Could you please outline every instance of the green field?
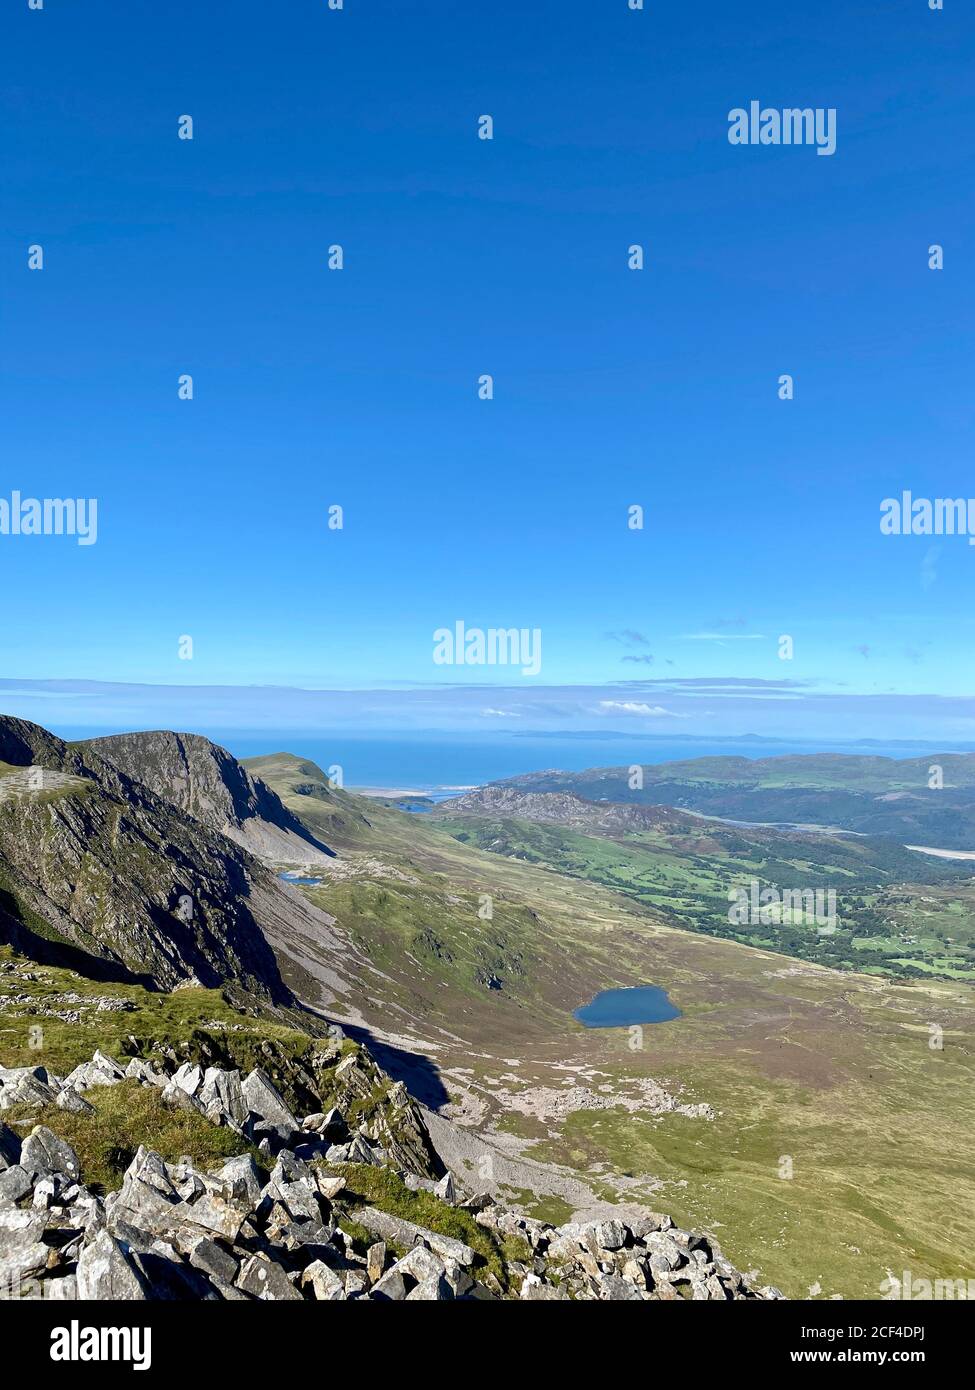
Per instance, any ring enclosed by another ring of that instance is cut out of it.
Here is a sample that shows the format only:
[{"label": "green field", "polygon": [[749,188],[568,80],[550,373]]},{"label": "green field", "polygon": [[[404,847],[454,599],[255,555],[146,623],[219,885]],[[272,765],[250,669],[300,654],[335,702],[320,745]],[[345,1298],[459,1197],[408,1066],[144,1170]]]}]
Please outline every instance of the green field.
[{"label": "green field", "polygon": [[[658,913],[670,924],[784,952],[801,959],[842,969],[868,969],[904,979],[931,974],[975,981],[975,882],[965,865],[926,857],[882,840],[779,834],[704,824],[696,837],[651,831],[613,839],[555,825],[471,815],[453,818],[446,809],[438,820],[460,842],[619,890]],[[729,890],[754,880],[783,889],[815,888],[836,890],[837,930],[823,935],[814,922],[790,919],[771,923],[729,921]],[[930,885],[916,881],[918,873],[932,876]]]}]

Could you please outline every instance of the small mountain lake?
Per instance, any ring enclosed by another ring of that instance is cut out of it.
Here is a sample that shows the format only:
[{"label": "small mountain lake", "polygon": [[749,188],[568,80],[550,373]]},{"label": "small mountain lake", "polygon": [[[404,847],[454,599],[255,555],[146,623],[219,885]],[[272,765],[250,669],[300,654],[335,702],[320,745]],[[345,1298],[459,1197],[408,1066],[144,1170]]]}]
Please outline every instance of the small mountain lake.
[{"label": "small mountain lake", "polygon": [[586,1005],[574,1011],[573,1016],[588,1028],[616,1027],[660,1023],[672,1020],[681,1016],[681,1011],[671,1000],[663,988],[647,985],[636,987],[613,989],[600,992]]},{"label": "small mountain lake", "polygon": [[321,878],[308,877],[304,877],[292,872],[283,872],[278,875],[281,880],[293,885],[319,886],[322,882]]}]

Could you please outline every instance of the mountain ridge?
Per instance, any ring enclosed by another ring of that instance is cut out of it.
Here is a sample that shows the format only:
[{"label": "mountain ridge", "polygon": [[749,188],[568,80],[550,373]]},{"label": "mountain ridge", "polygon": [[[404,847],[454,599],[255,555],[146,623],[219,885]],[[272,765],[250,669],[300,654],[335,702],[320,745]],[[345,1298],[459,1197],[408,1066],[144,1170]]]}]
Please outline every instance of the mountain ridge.
[{"label": "mountain ridge", "polygon": [[313,836],[263,780],[255,777],[223,747],[200,735],[161,730],[103,736],[75,746],[96,752],[108,762],[200,822],[225,835],[260,858],[295,863],[314,863],[333,856],[333,850]]},{"label": "mountain ridge", "polygon": [[93,744],[69,745],[38,725],[0,715],[0,763],[7,765],[0,791],[0,934],[53,956],[74,951],[88,967],[170,989],[185,984],[224,985],[246,1002],[294,1006],[294,994],[283,980],[272,944],[276,936],[296,931],[311,937],[328,935],[332,919],[279,882],[274,872],[232,838],[192,817],[108,759]]}]

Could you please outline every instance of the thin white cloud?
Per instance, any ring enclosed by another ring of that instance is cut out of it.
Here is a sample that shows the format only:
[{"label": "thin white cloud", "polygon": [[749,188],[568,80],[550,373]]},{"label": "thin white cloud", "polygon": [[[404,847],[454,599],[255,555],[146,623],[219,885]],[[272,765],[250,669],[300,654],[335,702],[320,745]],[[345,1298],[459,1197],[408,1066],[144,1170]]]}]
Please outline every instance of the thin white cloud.
[{"label": "thin white cloud", "polygon": [[486,708],[481,710],[481,715],[484,717],[509,718],[519,718],[523,716],[517,712],[493,708]]},{"label": "thin white cloud", "polygon": [[599,709],[609,712],[644,717],[683,717],[658,705],[652,706],[644,702],[603,700],[599,702]]}]

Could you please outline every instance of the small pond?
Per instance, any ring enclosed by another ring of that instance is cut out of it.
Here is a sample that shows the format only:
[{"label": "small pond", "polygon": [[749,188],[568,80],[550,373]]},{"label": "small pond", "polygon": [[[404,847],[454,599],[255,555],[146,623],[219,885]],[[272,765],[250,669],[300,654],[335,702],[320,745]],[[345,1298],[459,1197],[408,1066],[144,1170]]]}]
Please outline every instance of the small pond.
[{"label": "small pond", "polygon": [[681,1016],[681,1011],[670,999],[665,989],[654,986],[647,985],[637,987],[613,989],[600,992],[586,1005],[574,1011],[573,1016],[587,1027],[594,1028],[629,1026],[660,1023],[672,1020]]}]

